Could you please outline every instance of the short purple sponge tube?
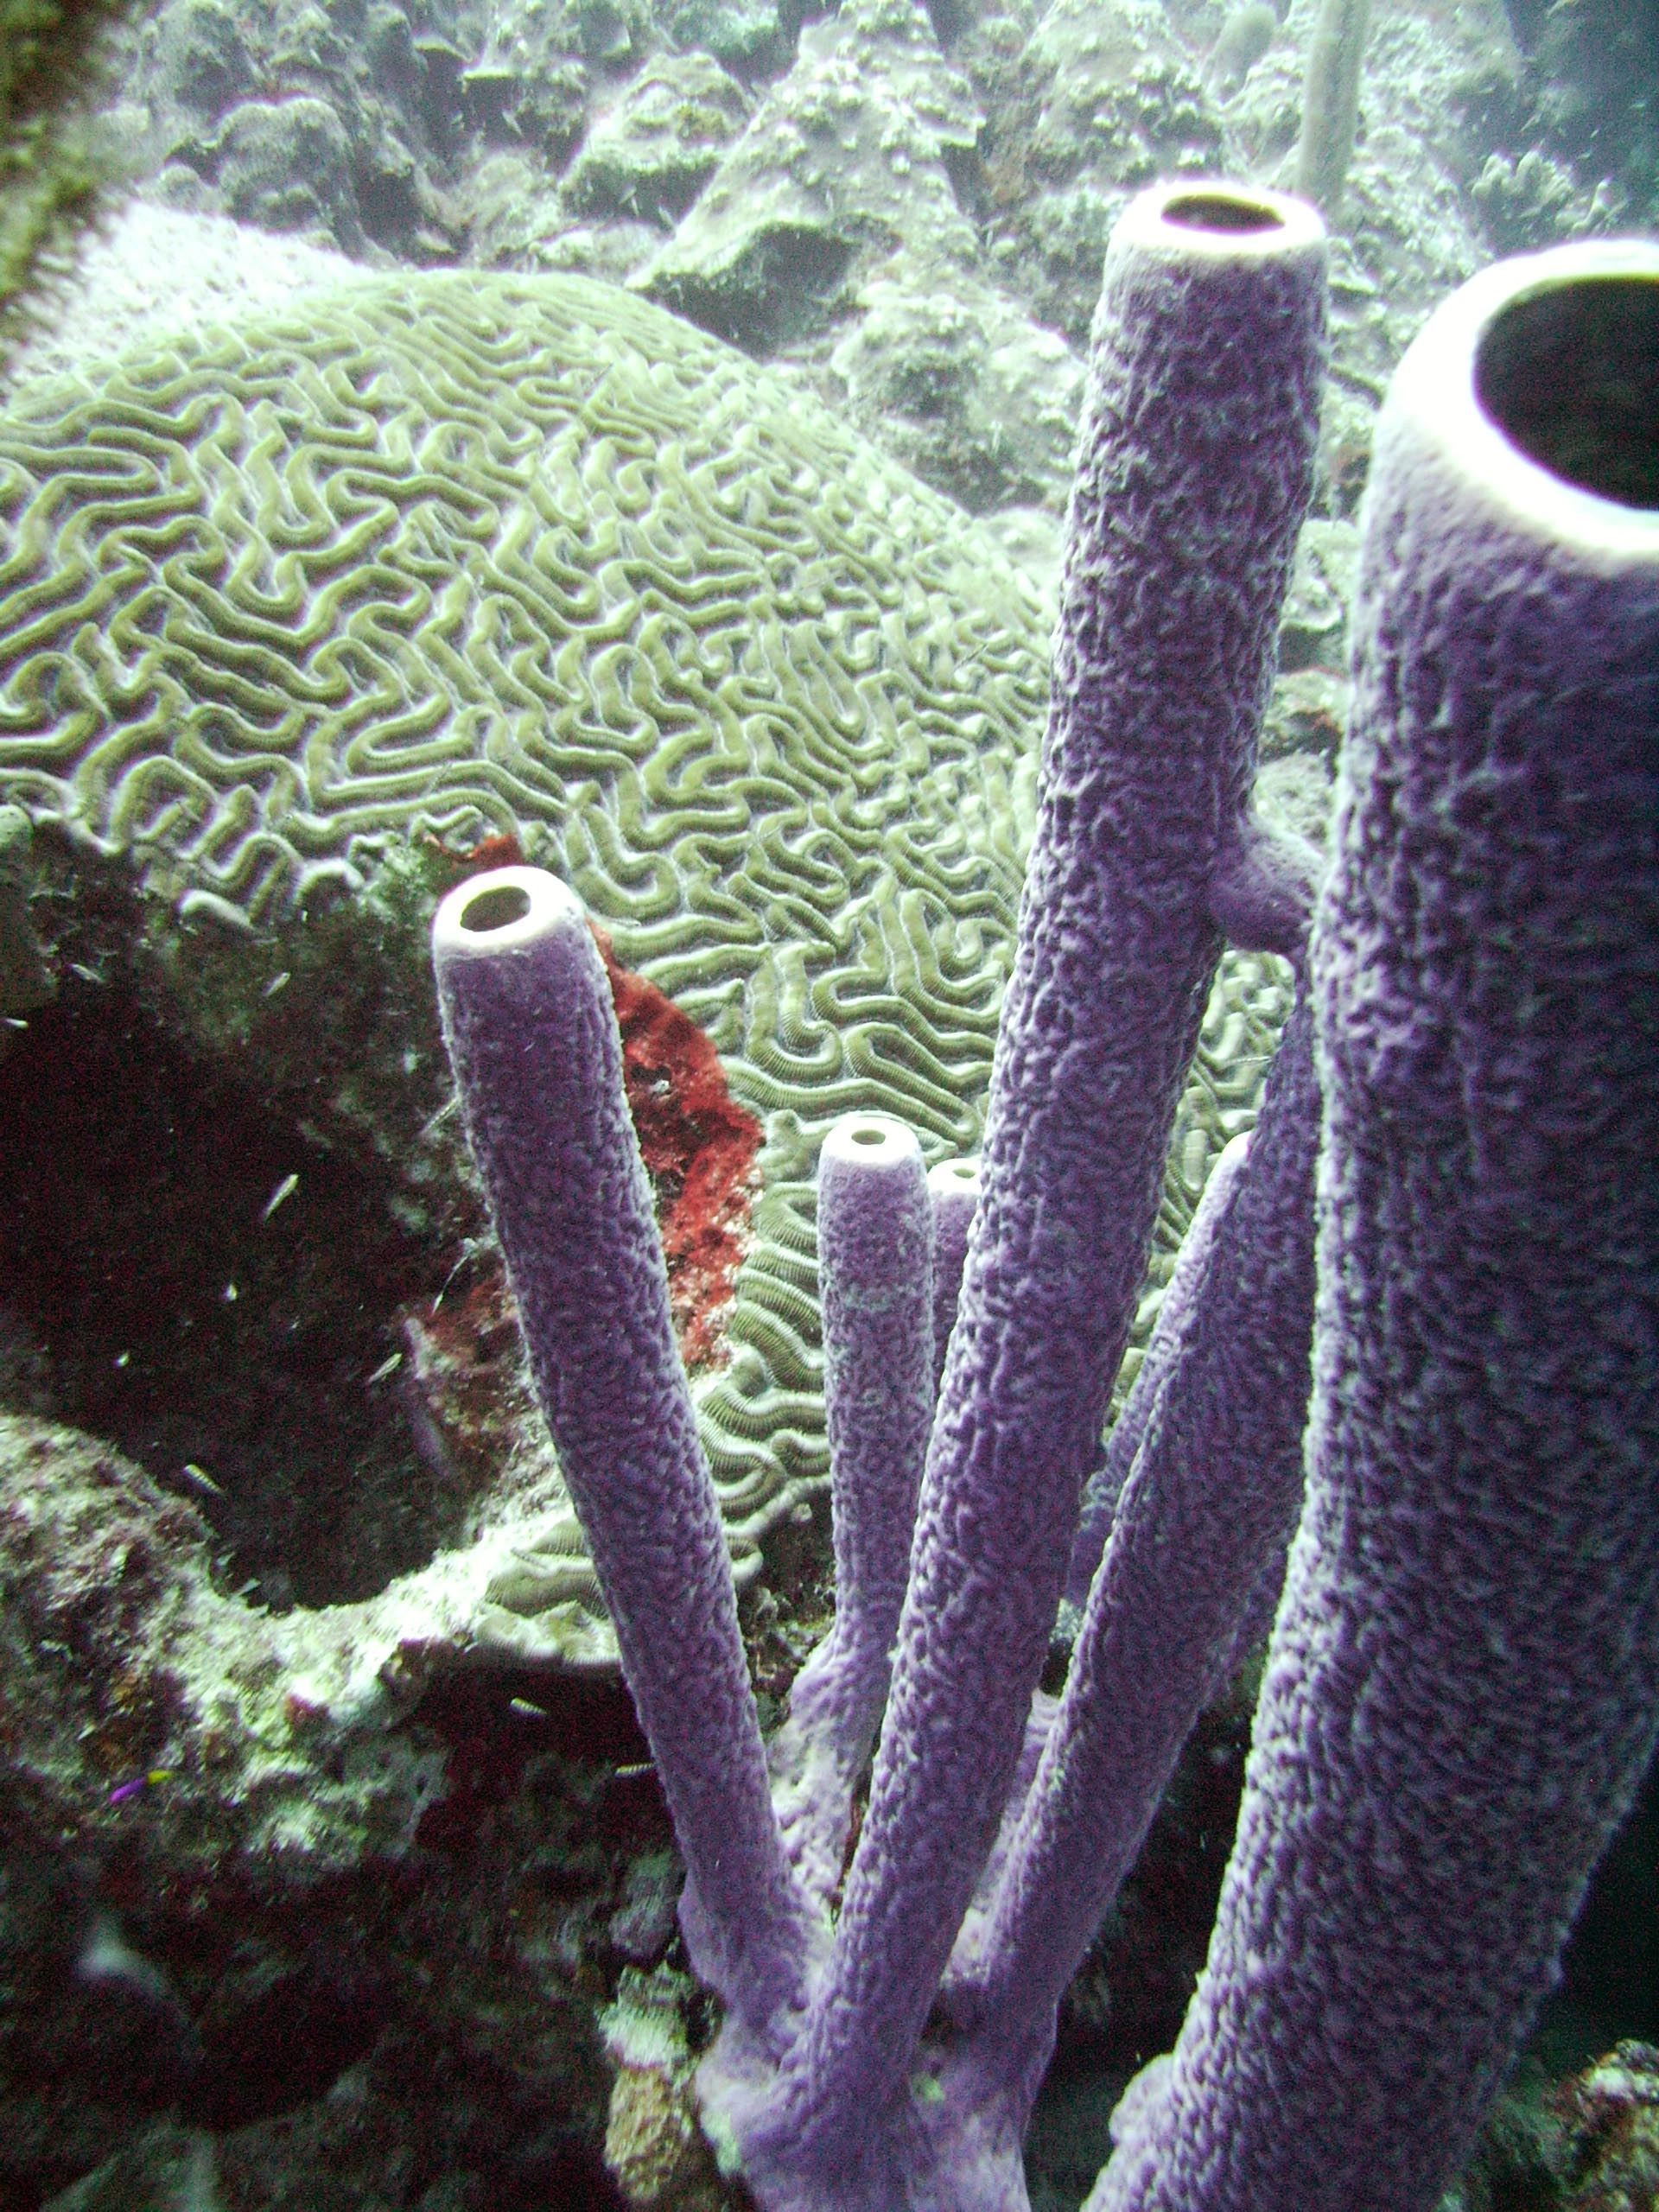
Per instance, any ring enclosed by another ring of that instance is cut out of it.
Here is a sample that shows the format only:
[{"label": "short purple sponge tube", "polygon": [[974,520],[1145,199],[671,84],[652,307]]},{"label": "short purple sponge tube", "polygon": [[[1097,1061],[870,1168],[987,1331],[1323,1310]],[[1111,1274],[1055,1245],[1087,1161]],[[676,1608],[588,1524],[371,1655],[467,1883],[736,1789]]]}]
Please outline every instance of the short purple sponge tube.
[{"label": "short purple sponge tube", "polygon": [[831,1630],[806,1662],[791,1689],[789,1717],[769,1745],[775,1791],[790,1857],[810,1897],[823,1902],[839,1884],[855,1786],[862,1780],[886,1699],[933,1402],[932,1210],[922,1151],[914,1134],[890,1117],[868,1113],[842,1116],[825,1138],[819,1159],[817,1228],[836,1574],[836,1615]]}]

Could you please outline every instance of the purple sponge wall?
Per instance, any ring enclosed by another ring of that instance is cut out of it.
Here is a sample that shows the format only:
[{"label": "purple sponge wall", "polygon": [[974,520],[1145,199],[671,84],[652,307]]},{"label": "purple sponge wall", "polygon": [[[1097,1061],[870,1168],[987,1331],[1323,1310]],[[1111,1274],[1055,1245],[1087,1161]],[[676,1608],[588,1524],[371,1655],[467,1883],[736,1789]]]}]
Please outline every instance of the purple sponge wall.
[{"label": "purple sponge wall", "polygon": [[1317,1325],[1306,1503],[1272,1642],[1241,1818],[1209,1960],[1173,2061],[1136,2084],[1092,2212],[1426,2212],[1452,2175],[1547,1988],[1589,1874],[1640,1780],[1659,1725],[1659,249],[1573,247],[1489,270],[1443,306],[1402,365],[1383,415],[1365,519],[1355,705],[1340,799],[1339,855],[1311,947],[1325,1122],[1319,1183]]}]

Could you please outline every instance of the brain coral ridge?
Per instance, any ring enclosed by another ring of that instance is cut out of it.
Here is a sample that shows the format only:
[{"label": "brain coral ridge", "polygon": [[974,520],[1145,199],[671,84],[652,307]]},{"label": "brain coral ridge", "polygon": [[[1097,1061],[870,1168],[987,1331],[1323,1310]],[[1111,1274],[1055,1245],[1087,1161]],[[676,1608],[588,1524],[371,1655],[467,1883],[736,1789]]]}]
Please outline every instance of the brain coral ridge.
[{"label": "brain coral ridge", "polygon": [[[0,796],[132,870],[186,917],[289,944],[317,906],[353,897],[391,856],[429,833],[459,849],[500,833],[569,879],[634,967],[709,1029],[738,1098],[764,1120],[763,1188],[729,1332],[733,1359],[701,1385],[705,1431],[734,1538],[753,1539],[824,1475],[810,1176],[822,1131],[849,1109],[901,1114],[933,1155],[974,1146],[1018,898],[1035,742],[1046,699],[1047,609],[983,531],[777,377],[645,302],[584,279],[449,273],[360,282],[292,313],[19,391],[0,417]],[[1249,1116],[1285,994],[1273,964],[1229,957],[1177,1135],[1160,1243],[1173,1248],[1215,1149]]]}]

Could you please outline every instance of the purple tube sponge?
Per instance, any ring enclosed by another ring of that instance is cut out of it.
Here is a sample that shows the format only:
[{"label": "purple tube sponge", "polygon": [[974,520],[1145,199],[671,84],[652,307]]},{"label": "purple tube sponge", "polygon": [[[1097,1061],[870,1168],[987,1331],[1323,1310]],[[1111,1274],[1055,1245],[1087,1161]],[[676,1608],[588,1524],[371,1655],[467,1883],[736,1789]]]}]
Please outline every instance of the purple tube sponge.
[{"label": "purple tube sponge", "polygon": [[817,1231],[836,1571],[835,1624],[795,1679],[788,1719],[770,1744],[775,1795],[791,1861],[812,1898],[822,1901],[838,1885],[855,1786],[861,1781],[886,1699],[933,1402],[932,1289],[930,1259],[933,1225],[927,1173],[917,1137],[899,1122],[878,1114],[852,1114],[836,1122],[822,1146],[818,1177]]},{"label": "purple tube sponge", "polygon": [[620,1035],[603,964],[580,904],[564,885],[538,869],[514,866],[473,877],[448,895],[435,918],[433,944],[443,1028],[473,1151],[505,1254],[538,1394],[616,1628],[623,1669],[664,1790],[689,1874],[682,1916],[696,1967],[755,2037],[774,2036],[800,1994],[813,1920],[785,1861],[739,1628],[725,1539],[671,1324],[668,1285],[648,1181],[625,1098]]},{"label": "purple tube sponge", "polygon": [[1148,1428],[1161,1405],[1169,1379],[1183,1358],[1193,1330],[1216,1233],[1248,1153],[1249,1137],[1240,1135],[1224,1147],[1213,1165],[1182,1241],[1138,1374],[1110,1432],[1102,1465],[1088,1480],[1073,1540],[1063,1597],[1062,1625],[1073,1641],[1124,1490]]},{"label": "purple tube sponge", "polygon": [[[747,2176],[770,2212],[891,2212],[906,2202],[1020,2202],[1024,2186],[1000,2153],[982,2175],[975,2114],[941,2110],[938,2076],[914,2063],[925,2021],[1008,1796],[1057,1607],[1082,1484],[1092,1465],[1147,1258],[1173,1112],[1224,939],[1221,903],[1275,948],[1300,944],[1307,885],[1257,836],[1249,809],[1260,715],[1271,679],[1278,613],[1310,482],[1323,360],[1324,239],[1316,215],[1299,203],[1226,187],[1150,192],[1131,204],[1113,235],[1093,340],[1033,850],[993,1070],[977,1212],[928,1457],[889,1704],[833,1953],[798,2043],[771,2082],[723,2050],[703,2069],[704,2107],[734,2139]],[[938,2182],[918,2173],[918,2141],[942,2142],[941,2120],[962,2139],[938,2149]]]},{"label": "purple tube sponge", "polygon": [[963,1931],[946,1991],[950,2013],[969,2042],[958,2069],[998,2099],[1015,2150],[1052,2051],[1059,2000],[1139,1848],[1196,1715],[1225,1678],[1255,1590],[1274,1582],[1300,1507],[1313,1301],[1313,1181],[1319,1122],[1308,1007],[1294,1011],[1271,1071],[1257,1127],[1218,1161],[1160,1322],[1159,1337],[1135,1387],[1147,1386],[1135,1446],[1074,1647],[1064,1693],[994,1889]]},{"label": "purple tube sponge", "polygon": [[1452,296],[1406,355],[1382,412],[1364,521],[1353,721],[1341,779],[1338,861],[1318,914],[1311,955],[1325,1122],[1319,1176],[1317,1315],[1306,1502],[1274,1627],[1236,1839],[1207,1965],[1173,2054],[1119,2108],[1119,2149],[1089,2203],[1100,2212],[1427,2212],[1457,2167],[1547,1988],[1589,1875],[1638,1783],[1659,1730],[1659,248],[1597,243],[1500,264]]}]

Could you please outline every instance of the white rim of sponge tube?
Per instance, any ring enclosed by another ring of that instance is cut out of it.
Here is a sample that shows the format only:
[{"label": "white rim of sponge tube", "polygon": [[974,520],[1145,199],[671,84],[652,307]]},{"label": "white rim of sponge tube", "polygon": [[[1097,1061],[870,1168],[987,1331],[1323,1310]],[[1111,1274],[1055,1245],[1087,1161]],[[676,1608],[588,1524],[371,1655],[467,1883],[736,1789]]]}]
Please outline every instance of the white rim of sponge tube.
[{"label": "white rim of sponge tube", "polygon": [[[1224,179],[1198,178],[1159,184],[1135,196],[1115,225],[1111,244],[1116,250],[1128,245],[1189,260],[1239,262],[1294,258],[1325,249],[1328,235],[1319,211],[1308,202],[1290,194]],[[1206,202],[1235,209],[1241,214],[1259,213],[1260,222],[1251,226],[1180,219],[1181,208],[1201,211]]]},{"label": "white rim of sponge tube", "polygon": [[980,1162],[976,1156],[949,1159],[939,1162],[928,1171],[928,1185],[936,1196],[945,1198],[956,1198],[977,1193],[980,1183]]},{"label": "white rim of sponge tube", "polygon": [[1504,312],[1552,291],[1587,283],[1635,278],[1659,285],[1659,246],[1639,239],[1578,242],[1498,262],[1466,282],[1438,307],[1400,361],[1378,424],[1377,444],[1403,435],[1497,518],[1527,537],[1547,541],[1598,571],[1659,563],[1659,509],[1633,506],[1570,481],[1529,454],[1487,411],[1479,397],[1478,378],[1483,342]]},{"label": "white rim of sponge tube", "polygon": [[[442,958],[484,958],[526,950],[551,939],[588,931],[587,915],[577,895],[563,881],[543,869],[520,864],[480,872],[454,887],[442,899],[434,918],[432,938],[435,955]],[[498,905],[508,909],[499,920],[480,921],[476,916],[481,902],[486,913]]]},{"label": "white rim of sponge tube", "polygon": [[920,1160],[920,1143],[912,1131],[897,1118],[874,1112],[854,1112],[839,1116],[824,1138],[820,1156],[820,1171],[832,1163],[849,1166],[868,1173],[889,1172]]}]

